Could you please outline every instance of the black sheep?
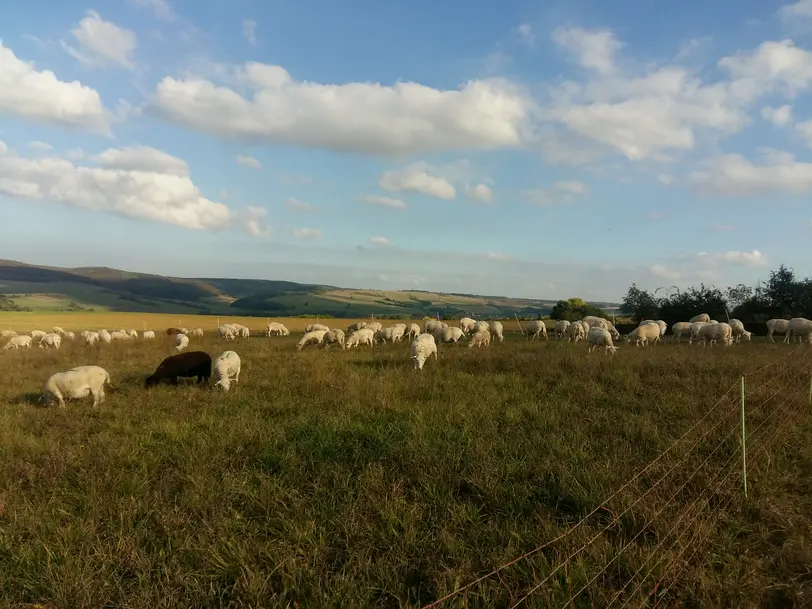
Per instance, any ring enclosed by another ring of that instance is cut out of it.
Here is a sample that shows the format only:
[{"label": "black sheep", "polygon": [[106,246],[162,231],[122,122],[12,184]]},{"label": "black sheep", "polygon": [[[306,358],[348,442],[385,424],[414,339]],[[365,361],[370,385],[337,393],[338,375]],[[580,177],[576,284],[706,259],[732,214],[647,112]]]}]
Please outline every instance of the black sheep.
[{"label": "black sheep", "polygon": [[207,382],[211,375],[212,360],[210,354],[200,351],[190,351],[168,357],[162,361],[153,374],[146,379],[146,386],[149,387],[166,380],[173,385],[177,385],[179,377],[197,377],[197,383]]}]

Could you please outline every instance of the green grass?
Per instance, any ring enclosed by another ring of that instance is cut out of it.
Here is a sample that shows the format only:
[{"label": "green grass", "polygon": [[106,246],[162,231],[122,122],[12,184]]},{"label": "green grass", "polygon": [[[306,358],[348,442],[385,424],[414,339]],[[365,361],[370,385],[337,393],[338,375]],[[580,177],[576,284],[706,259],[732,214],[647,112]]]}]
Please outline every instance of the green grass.
[{"label": "green grass", "polygon": [[[240,384],[227,395],[191,386],[143,390],[143,380],[172,349],[165,343],[117,345],[96,350],[69,343],[59,352],[3,352],[5,381],[0,388],[0,607],[39,603],[55,607],[413,607],[423,605],[556,537],[590,512],[704,416],[739,375],[788,353],[792,346],[751,344],[722,349],[667,345],[642,350],[624,346],[614,357],[587,353],[583,345],[513,339],[485,350],[443,347],[422,373],[413,370],[405,344],[370,350],[295,351],[295,337],[253,338],[225,345],[208,338],[195,345],[215,355],[232,347],[244,360]],[[525,602],[524,607],[569,606],[569,593],[618,558],[572,607],[602,607],[628,581],[687,508],[714,487],[712,476],[730,458],[731,479],[711,497],[713,503],[676,546],[656,552],[664,565],[645,581],[647,593],[668,565],[676,568],[662,579],[664,607],[789,607],[809,596],[812,558],[812,430],[806,416],[807,356],[790,358],[752,377],[751,407],[773,394],[763,413],[752,415],[750,497],[741,498],[736,434],[712,454],[722,437],[712,427],[724,418],[723,431],[738,429],[738,395],[734,392],[697,429],[710,435],[690,454],[681,445],[571,535],[446,603],[448,607],[508,607],[541,580],[574,549],[597,534],[598,539]],[[106,367],[115,387],[100,410],[72,401],[64,411],[30,404],[50,373],[93,362]],[[689,461],[604,532],[608,525],[686,454]],[[760,421],[770,433],[793,421],[763,457],[755,456],[767,437],[754,429]],[[710,464],[669,502],[689,474],[707,457]],[[780,369],[790,380],[757,387]],[[687,564],[685,549],[702,549]]]}]

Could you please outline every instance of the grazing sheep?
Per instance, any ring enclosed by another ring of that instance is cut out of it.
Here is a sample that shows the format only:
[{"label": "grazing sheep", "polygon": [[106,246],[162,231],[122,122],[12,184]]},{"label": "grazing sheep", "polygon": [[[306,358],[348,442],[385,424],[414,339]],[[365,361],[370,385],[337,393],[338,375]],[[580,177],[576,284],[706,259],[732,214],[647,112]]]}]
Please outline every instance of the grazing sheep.
[{"label": "grazing sheep", "polygon": [[268,322],[268,337],[275,335],[283,336],[287,336],[291,333],[284,325],[278,322]]},{"label": "grazing sheep", "polygon": [[306,332],[297,344],[296,349],[300,351],[307,345],[322,345],[324,336],[330,330],[315,330]]},{"label": "grazing sheep", "polygon": [[789,320],[783,319],[771,319],[766,322],[767,330],[767,337],[769,341],[774,343],[773,334],[775,333],[782,334],[786,334],[789,324]]},{"label": "grazing sheep", "polygon": [[421,333],[411,344],[411,357],[415,364],[415,368],[422,371],[424,364],[432,354],[437,361],[438,353],[437,346],[433,335],[429,333]]},{"label": "grazing sheep", "polygon": [[691,318],[690,321],[691,323],[702,322],[708,323],[711,321],[710,316],[706,313],[702,313]]},{"label": "grazing sheep", "polygon": [[[405,333],[405,324],[400,325],[396,325],[381,329],[374,333],[375,340],[385,343],[388,342],[399,342]],[[367,329],[369,329],[367,325]]]},{"label": "grazing sheep", "polygon": [[131,336],[126,332],[118,330],[120,331],[113,331],[110,335],[111,340],[131,340]]},{"label": "grazing sheep", "polygon": [[147,330],[142,333],[142,338],[145,340],[150,340],[155,339],[155,332],[151,330]]},{"label": "grazing sheep", "polygon": [[752,340],[751,339],[751,333],[745,330],[743,323],[737,319],[730,319],[728,323],[731,327],[733,337],[736,343],[740,343],[742,336],[748,341]]},{"label": "grazing sheep", "polygon": [[172,328],[167,328],[165,332],[167,336],[172,336],[183,333],[182,329],[178,328],[170,327]]},{"label": "grazing sheep", "polygon": [[528,323],[524,328],[524,333],[527,334],[528,339],[538,339],[542,334],[548,341],[548,336],[546,326],[543,320],[535,320]]},{"label": "grazing sheep", "polygon": [[351,324],[347,327],[347,333],[351,333],[357,330],[363,329],[367,324],[363,321],[358,321]]},{"label": "grazing sheep", "polygon": [[131,329],[126,331],[132,340],[136,340],[138,337],[138,333],[135,329]]},{"label": "grazing sheep", "polygon": [[103,329],[98,332],[99,341],[109,344],[112,342],[112,338],[110,333],[107,330]]},{"label": "grazing sheep", "polygon": [[105,400],[104,385],[111,383],[110,376],[106,370],[98,366],[89,365],[76,367],[68,371],[55,373],[49,377],[45,384],[44,395],[48,401],[56,399],[60,408],[65,408],[65,398],[72,399],[78,399],[93,395],[93,407],[97,407]]},{"label": "grazing sheep", "polygon": [[425,321],[423,333],[432,333],[439,329],[443,329],[443,324],[439,320],[432,319]]},{"label": "grazing sheep", "polygon": [[44,331],[34,330],[29,333],[33,340],[39,340],[47,334]]},{"label": "grazing sheep", "polygon": [[375,334],[373,330],[368,326],[352,333],[347,340],[346,344],[346,348],[350,348],[367,344],[371,347],[374,346],[374,336]]},{"label": "grazing sheep", "polygon": [[368,329],[372,331],[373,333],[378,331],[382,329],[382,327],[383,327],[381,323],[376,321],[374,321],[366,324],[363,329]]},{"label": "grazing sheep", "polygon": [[784,343],[790,343],[793,335],[799,337],[804,342],[812,342],[812,323],[809,319],[798,317],[800,318],[793,318],[789,320],[785,337]]},{"label": "grazing sheep", "polygon": [[84,341],[88,346],[92,346],[100,340],[100,332],[89,331],[91,332],[83,332],[82,337]]},{"label": "grazing sheep", "polygon": [[484,329],[478,331],[472,335],[472,338],[469,344],[469,348],[476,346],[478,349],[482,346],[488,347],[490,345],[491,337],[490,330]]},{"label": "grazing sheep", "polygon": [[58,326],[53,326],[52,331],[54,333],[58,334],[62,336],[66,333],[65,330]]},{"label": "grazing sheep", "polygon": [[441,343],[452,343],[456,344],[463,338],[464,334],[462,328],[456,327],[450,327],[448,328],[439,329],[432,333],[437,341]]},{"label": "grazing sheep", "polygon": [[224,338],[227,340],[233,340],[236,338],[237,334],[235,330],[230,324],[225,324],[218,327],[218,338]]},{"label": "grazing sheep", "polygon": [[32,344],[32,337],[25,335],[18,335],[10,338],[3,348],[4,350],[24,348],[30,348]]},{"label": "grazing sheep", "polygon": [[647,324],[642,324],[630,332],[625,338],[628,343],[633,341],[637,347],[641,345],[645,346],[650,342],[655,343],[660,341],[661,331],[660,327],[655,323],[649,323]]},{"label": "grazing sheep", "polygon": [[459,320],[459,328],[464,332],[462,333],[467,333],[472,331],[477,322],[473,319],[468,317],[464,317]]},{"label": "grazing sheep", "polygon": [[733,342],[732,333],[732,329],[730,325],[726,323],[718,323],[716,324],[706,323],[701,325],[695,337],[692,331],[692,340],[702,341],[703,346],[709,341],[712,347],[720,339],[725,346],[730,346]]},{"label": "grazing sheep", "polygon": [[490,326],[489,322],[485,321],[477,321],[472,328],[472,333],[476,333],[483,330],[490,331]]},{"label": "grazing sheep", "polygon": [[343,330],[339,329],[332,329],[324,334],[323,339],[323,343],[326,349],[333,344],[338,344],[343,350],[345,347],[345,334]]},{"label": "grazing sheep", "polygon": [[316,323],[318,324],[313,324],[309,325],[305,328],[305,332],[307,333],[315,331],[328,331],[331,329],[327,326],[322,324]]},{"label": "grazing sheep", "polygon": [[61,345],[61,336],[56,333],[50,333],[43,336],[40,341],[38,347],[44,349],[52,347],[56,349],[59,349]]},{"label": "grazing sheep", "polygon": [[672,327],[672,333],[675,341],[679,343],[681,338],[686,336],[690,338],[691,334],[691,322],[676,322]]},{"label": "grazing sheep", "polygon": [[211,375],[212,360],[210,354],[200,351],[193,351],[170,356],[164,359],[152,375],[146,379],[146,386],[150,387],[167,380],[171,385],[178,385],[178,377],[196,377],[198,384],[208,380]]},{"label": "grazing sheep", "polygon": [[409,338],[414,339],[418,337],[421,333],[419,325],[415,323],[411,323],[408,329],[407,334]]},{"label": "grazing sheep", "polygon": [[239,326],[239,336],[242,338],[250,338],[250,329],[244,326]]},{"label": "grazing sheep", "polygon": [[644,320],[640,322],[639,326],[650,324],[656,324],[660,329],[660,336],[663,337],[667,330],[667,325],[665,321],[661,320]]},{"label": "grazing sheep", "polygon": [[567,331],[568,342],[572,341],[576,343],[580,340],[585,339],[587,333],[584,328],[585,324],[583,324],[579,321],[576,321],[568,326]]},{"label": "grazing sheep", "polygon": [[192,330],[187,334],[191,337],[202,337],[204,336],[204,332],[202,328],[196,328]]},{"label": "grazing sheep", "polygon": [[75,338],[75,333],[70,331],[66,332],[65,331],[64,338],[65,338],[69,340],[74,340]]},{"label": "grazing sheep", "polygon": [[610,352],[614,354],[618,348],[613,343],[610,331],[599,326],[592,326],[587,334],[588,350],[590,353],[595,349],[603,347],[607,353]]},{"label": "grazing sheep", "polygon": [[560,320],[555,323],[554,329],[554,333],[555,337],[559,339],[563,337],[568,334],[567,330],[571,324],[571,322],[567,320]]},{"label": "grazing sheep", "polygon": [[614,339],[620,339],[620,334],[615,327],[609,320],[595,316],[585,316],[582,321],[588,325],[588,329],[596,326],[608,330]]},{"label": "grazing sheep", "polygon": [[212,370],[215,381],[214,386],[220,386],[224,391],[229,392],[232,377],[235,384],[238,383],[241,367],[241,360],[237,353],[229,350],[224,352],[215,359],[212,363]]},{"label": "grazing sheep", "polygon": [[708,322],[701,321],[699,322],[695,322],[691,323],[691,328],[690,333],[689,344],[692,344],[695,339],[696,341],[702,327],[709,325],[713,325]]},{"label": "grazing sheep", "polygon": [[177,334],[176,337],[176,345],[175,349],[179,352],[183,351],[189,344],[189,337],[185,334]]},{"label": "grazing sheep", "polygon": [[494,321],[492,324],[493,335],[499,339],[499,342],[503,342],[504,338],[503,333],[504,329],[502,323],[498,321]]},{"label": "grazing sheep", "polygon": [[0,338],[4,339],[16,337],[18,335],[15,331],[11,330],[2,330],[4,331],[0,331]]}]

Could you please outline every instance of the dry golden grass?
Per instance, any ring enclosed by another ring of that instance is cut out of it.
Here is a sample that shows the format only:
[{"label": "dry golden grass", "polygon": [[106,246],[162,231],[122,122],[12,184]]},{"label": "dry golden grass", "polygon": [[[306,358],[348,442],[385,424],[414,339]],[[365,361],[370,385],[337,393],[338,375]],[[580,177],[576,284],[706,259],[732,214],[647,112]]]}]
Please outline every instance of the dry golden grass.
[{"label": "dry golden grass", "polygon": [[[97,607],[419,607],[566,533],[587,514],[592,514],[578,530],[444,603],[445,607],[508,607],[543,581],[522,607],[606,607],[617,593],[632,606],[653,605],[650,590],[667,607],[809,607],[812,557],[812,428],[808,422],[809,354],[784,345],[745,344],[723,349],[670,344],[645,349],[623,346],[614,357],[587,353],[583,344],[526,341],[509,334],[506,341],[483,350],[444,346],[421,374],[413,369],[406,344],[344,351],[339,349],[294,351],[297,336],[219,342],[210,336],[189,346],[215,355],[232,348],[243,358],[241,381],[229,394],[187,385],[144,390],[143,380],[172,349],[167,339],[90,348],[68,341],[60,351],[2,352],[5,382],[0,385],[0,606]],[[36,407],[35,400],[49,374],[81,364],[101,364],[111,373],[114,387],[98,411],[86,401],[69,403],[66,409]],[[737,383],[741,374],[771,364],[748,378],[749,499],[741,494]],[[73,325],[64,314],[35,325],[138,327],[103,315]],[[609,502],[603,502],[686,433],[688,437]],[[586,550],[567,564],[568,555],[593,538]],[[215,324],[182,320],[183,325],[212,328]],[[586,588],[570,605],[570,594]]]}]

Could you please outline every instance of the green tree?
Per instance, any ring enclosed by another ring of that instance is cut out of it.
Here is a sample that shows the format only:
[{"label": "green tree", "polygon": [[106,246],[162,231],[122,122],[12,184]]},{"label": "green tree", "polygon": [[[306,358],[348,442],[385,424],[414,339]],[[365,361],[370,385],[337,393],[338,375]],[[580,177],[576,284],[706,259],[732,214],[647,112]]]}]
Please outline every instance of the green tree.
[{"label": "green tree", "polygon": [[602,317],[608,319],[607,314],[601,309],[593,306],[579,298],[569,298],[571,299],[558,301],[551,311],[550,317],[557,320],[562,320],[575,321],[587,316],[593,316]]},{"label": "green tree", "polygon": [[645,290],[639,289],[634,282],[624,297],[620,308],[621,312],[631,317],[637,323],[645,319],[657,319],[660,312],[660,303],[652,294]]}]

